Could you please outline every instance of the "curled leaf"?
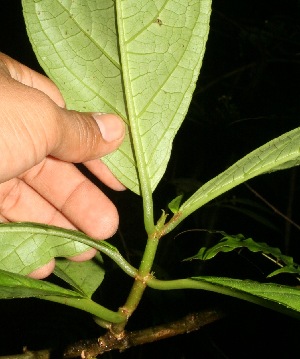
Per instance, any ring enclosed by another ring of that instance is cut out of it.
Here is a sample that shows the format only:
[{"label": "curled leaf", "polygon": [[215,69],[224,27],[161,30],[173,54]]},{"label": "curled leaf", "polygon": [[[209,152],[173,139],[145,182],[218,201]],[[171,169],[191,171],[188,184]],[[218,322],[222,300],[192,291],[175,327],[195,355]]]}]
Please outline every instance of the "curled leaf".
[{"label": "curled leaf", "polygon": [[251,238],[245,238],[242,234],[234,235],[229,235],[224,232],[220,232],[224,237],[215,245],[209,248],[203,246],[196,255],[186,259],[187,260],[199,259],[202,260],[208,260],[214,258],[218,253],[223,252],[230,252],[237,249],[245,248],[252,252],[260,252],[277,264],[282,267],[267,276],[270,277],[282,273],[287,273],[300,275],[300,266],[294,262],[293,258],[289,256],[282,254],[279,248],[273,247],[265,243],[260,242],[256,242]]}]

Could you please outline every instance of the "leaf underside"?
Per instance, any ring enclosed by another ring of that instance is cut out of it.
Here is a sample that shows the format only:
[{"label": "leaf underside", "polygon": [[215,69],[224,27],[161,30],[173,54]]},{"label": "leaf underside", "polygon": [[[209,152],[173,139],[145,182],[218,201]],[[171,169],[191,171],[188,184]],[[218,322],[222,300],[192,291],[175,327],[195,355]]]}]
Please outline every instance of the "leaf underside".
[{"label": "leaf underside", "polygon": [[98,252],[96,260],[96,258],[92,260],[81,262],[73,262],[69,260],[65,259],[57,259],[54,274],[58,276],[72,287],[76,291],[86,297],[91,298],[92,295],[97,289],[101,284],[104,278],[105,271],[102,266],[102,258]]},{"label": "leaf underside", "polygon": [[[26,26],[34,50],[41,65],[62,91],[68,108],[81,111],[110,112],[120,115],[128,125],[127,136],[121,148],[103,159],[112,171],[123,184],[136,193],[140,193],[138,170],[135,159],[135,151],[139,151],[144,158],[151,189],[154,190],[164,173],[170,156],[173,139],[187,112],[200,70],[208,34],[211,0],[188,0],[184,2],[177,0],[150,0],[146,1],[96,0],[22,0]],[[141,142],[141,148],[134,148],[130,128],[133,123],[138,129],[137,136]],[[124,70],[130,79],[125,87],[123,79]],[[122,51],[124,55],[122,64],[119,55]],[[124,38],[119,38],[118,33],[123,33]],[[128,112],[129,101],[131,106]]]},{"label": "leaf underside", "polygon": [[25,275],[46,264],[55,257],[71,257],[87,251],[90,247],[77,241],[76,238],[81,236],[86,237],[83,233],[45,225],[30,223],[5,223],[0,225],[0,270],[2,270]]}]

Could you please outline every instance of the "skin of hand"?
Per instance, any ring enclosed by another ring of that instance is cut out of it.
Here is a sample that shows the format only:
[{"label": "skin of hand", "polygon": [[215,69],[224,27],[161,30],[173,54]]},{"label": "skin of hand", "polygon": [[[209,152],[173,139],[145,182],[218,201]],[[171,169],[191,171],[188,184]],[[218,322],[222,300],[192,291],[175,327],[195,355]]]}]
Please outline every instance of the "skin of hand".
[{"label": "skin of hand", "polygon": [[[96,113],[82,113],[66,109],[61,93],[51,80],[21,64],[0,52],[0,125],[1,131],[0,152],[1,156],[0,167],[0,222],[28,221],[49,224],[70,229],[79,229],[95,239],[105,239],[110,237],[117,231],[119,220],[117,210],[111,201],[75,167],[73,163],[82,163],[105,184],[115,190],[123,190],[124,186],[117,180],[99,158],[117,149],[123,140],[125,133],[125,124],[117,115]],[[31,273],[31,277],[40,279],[49,275],[55,267],[55,259]],[[97,252],[93,249],[70,259],[77,261],[89,260]]]}]

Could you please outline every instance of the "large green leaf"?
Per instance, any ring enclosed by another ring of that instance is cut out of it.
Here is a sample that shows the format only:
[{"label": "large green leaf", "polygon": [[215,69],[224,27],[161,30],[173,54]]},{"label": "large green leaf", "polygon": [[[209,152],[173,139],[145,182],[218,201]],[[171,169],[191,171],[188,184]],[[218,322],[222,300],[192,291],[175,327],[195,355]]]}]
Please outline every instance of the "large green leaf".
[{"label": "large green leaf", "polygon": [[261,283],[249,280],[242,280],[223,277],[200,276],[191,278],[166,281],[151,279],[146,284],[152,288],[161,290],[184,289],[184,288],[206,290],[238,298],[287,314],[296,316],[300,318],[300,289],[296,287],[285,286],[272,283]]},{"label": "large green leaf", "polygon": [[107,157],[105,161],[118,178],[129,188],[137,193],[140,193],[140,180],[148,183],[149,189],[154,190],[165,171],[170,155],[173,139],[186,114],[200,69],[208,33],[211,0],[125,0],[22,0],[26,25],[31,42],[41,65],[62,91],[68,107],[76,110],[113,112],[121,115],[128,125],[128,134],[120,149]]},{"label": "large green leaf", "polygon": [[292,314],[292,311],[298,312],[297,316],[300,317],[300,290],[296,287],[292,287],[270,283],[260,283],[249,280],[241,280],[229,278],[215,277],[196,277],[192,280],[204,283],[211,284],[212,286],[210,290],[235,297],[242,299],[288,314]]},{"label": "large green leaf", "polygon": [[179,208],[180,216],[180,221],[194,211],[218,196],[240,184],[256,176],[263,174],[300,165],[300,127],[299,127],[269,142],[250,153],[216,177],[209,181],[201,187]]}]

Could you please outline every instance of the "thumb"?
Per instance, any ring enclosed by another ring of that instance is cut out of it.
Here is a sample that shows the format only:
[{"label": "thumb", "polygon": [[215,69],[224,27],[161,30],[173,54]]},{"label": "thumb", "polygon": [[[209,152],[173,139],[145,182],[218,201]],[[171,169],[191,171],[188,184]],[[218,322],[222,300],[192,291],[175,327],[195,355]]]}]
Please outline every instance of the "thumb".
[{"label": "thumb", "polygon": [[117,115],[82,113],[61,108],[65,105],[63,99],[54,83],[47,78],[35,72],[23,65],[0,53],[0,118],[1,132],[0,151],[1,155],[0,168],[0,183],[19,175],[42,161],[48,154],[67,162],[85,162],[105,155],[117,149],[125,136],[125,124]]},{"label": "thumb", "polygon": [[116,150],[120,145],[125,135],[125,125],[122,119],[117,116],[112,114],[90,113],[81,113],[60,108],[56,122],[56,131],[52,132],[54,136],[50,142],[50,155],[67,162],[84,162],[104,156]]},{"label": "thumb", "polygon": [[[113,151],[119,146],[123,139],[125,131],[125,126],[123,122],[118,116],[95,114],[81,113],[64,109],[64,101],[58,89],[51,80],[7,56],[0,52],[0,76],[1,110],[0,119],[5,110],[13,123],[17,123],[17,132],[20,132],[24,125],[32,140],[36,157],[34,165],[42,159],[43,147],[47,147],[46,152],[60,159],[71,162],[80,162],[94,159],[105,155]],[[23,140],[24,134],[18,133],[16,137]],[[40,134],[45,133],[46,139]]]}]

